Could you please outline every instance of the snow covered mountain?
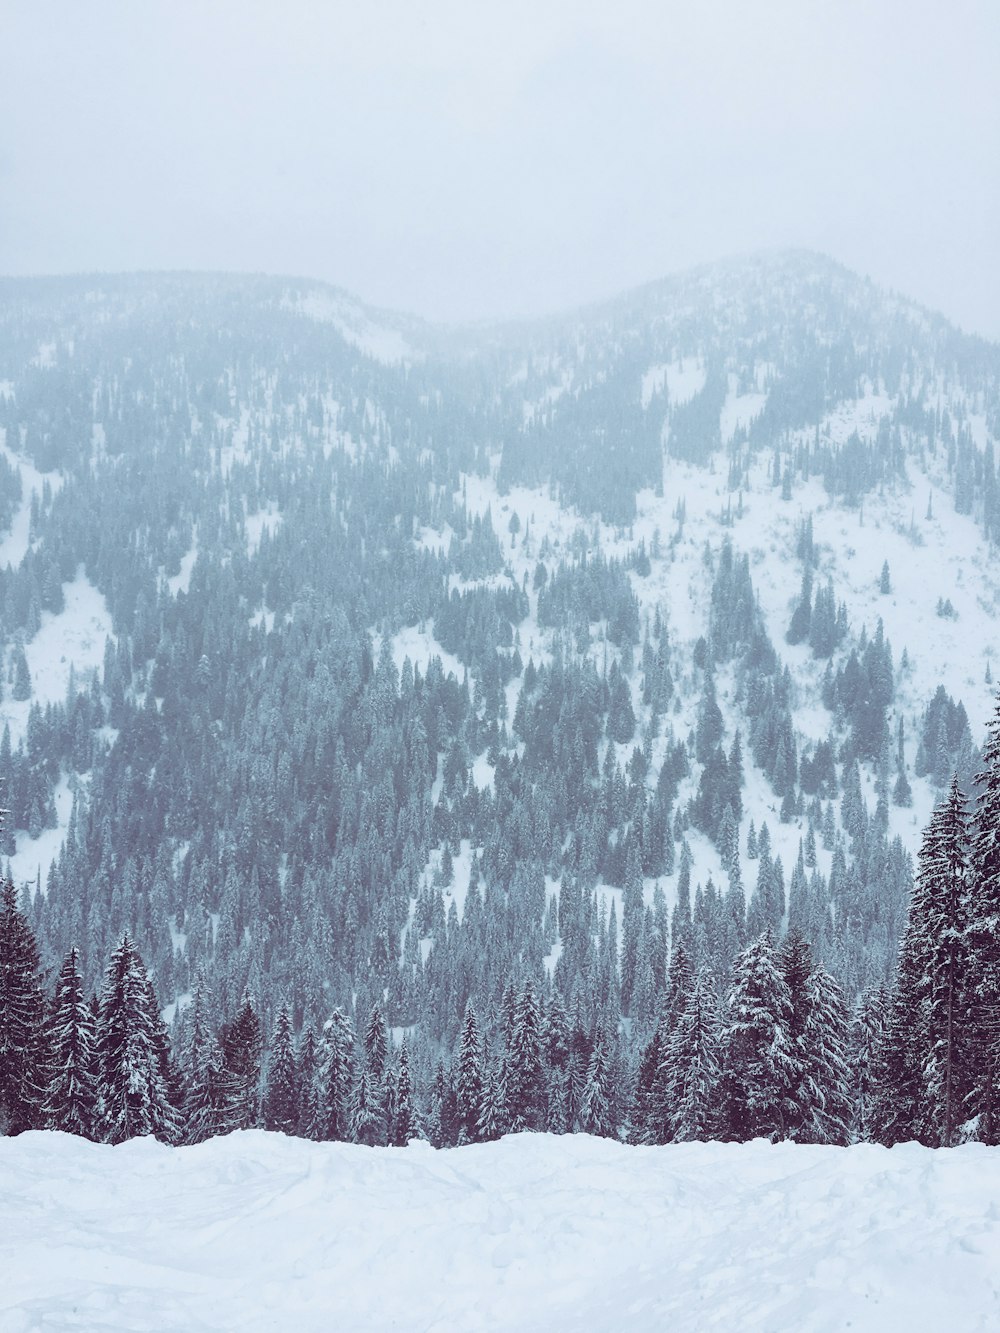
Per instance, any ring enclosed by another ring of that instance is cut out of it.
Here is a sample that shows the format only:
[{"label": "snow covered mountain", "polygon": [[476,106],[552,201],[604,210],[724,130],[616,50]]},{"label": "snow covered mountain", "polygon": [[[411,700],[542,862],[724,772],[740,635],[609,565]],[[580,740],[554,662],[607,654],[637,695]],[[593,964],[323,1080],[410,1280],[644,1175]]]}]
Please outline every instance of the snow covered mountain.
[{"label": "snow covered mountain", "polygon": [[[796,924],[852,998],[891,970],[921,828],[952,772],[974,773],[1000,659],[1000,500],[994,455],[1000,430],[1000,349],[818,256],[795,252],[745,258],[659,282],[606,305],[526,326],[437,330],[307,280],[189,274],[0,282],[0,599],[6,671],[0,763],[14,817],[6,849],[16,880],[35,886],[31,916],[49,969],[76,943],[89,986],[124,927],[137,939],[184,1049],[184,1013],[200,985],[214,1021],[233,1015],[248,990],[267,1023],[287,999],[296,1029],[321,1028],[335,1003],[362,1019],[377,1000],[413,1044],[418,1085],[429,1088],[437,1060],[454,1049],[467,1000],[495,1016],[512,977],[561,994],[589,1031],[610,1023],[632,1065],[664,994],[671,927],[691,930],[697,956],[725,974],[742,931]],[[741,918],[730,937],[717,924],[726,896]]]}]

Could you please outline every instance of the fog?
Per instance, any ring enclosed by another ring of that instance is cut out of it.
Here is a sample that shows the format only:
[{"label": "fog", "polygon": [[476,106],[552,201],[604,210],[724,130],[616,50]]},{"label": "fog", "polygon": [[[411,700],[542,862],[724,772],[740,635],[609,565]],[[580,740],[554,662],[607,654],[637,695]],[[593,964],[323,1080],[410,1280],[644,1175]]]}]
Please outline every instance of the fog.
[{"label": "fog", "polygon": [[1000,337],[1000,94],[1000,7],[992,0],[941,5],[922,0],[738,3],[475,4],[434,2],[337,4],[36,3],[5,5],[0,119],[0,271],[15,274],[166,267],[300,273],[333,281],[373,302],[448,320],[541,313],[591,300],[684,267],[737,252],[790,245],[816,248],[943,311],[967,329]]}]

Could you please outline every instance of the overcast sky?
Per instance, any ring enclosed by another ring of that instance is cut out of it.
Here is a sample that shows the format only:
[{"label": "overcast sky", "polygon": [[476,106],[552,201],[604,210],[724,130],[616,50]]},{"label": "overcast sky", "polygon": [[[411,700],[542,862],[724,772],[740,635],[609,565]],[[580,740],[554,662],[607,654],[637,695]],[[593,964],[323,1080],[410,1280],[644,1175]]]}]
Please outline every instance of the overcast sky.
[{"label": "overcast sky", "polygon": [[0,273],[169,268],[260,270],[326,278],[373,302],[445,319],[540,313],[581,303],[700,262],[754,249],[790,245],[816,248],[943,311],[966,328],[1000,338],[1000,0],[683,0],[554,3],[486,0],[277,0],[267,3],[4,0],[0,70]]}]

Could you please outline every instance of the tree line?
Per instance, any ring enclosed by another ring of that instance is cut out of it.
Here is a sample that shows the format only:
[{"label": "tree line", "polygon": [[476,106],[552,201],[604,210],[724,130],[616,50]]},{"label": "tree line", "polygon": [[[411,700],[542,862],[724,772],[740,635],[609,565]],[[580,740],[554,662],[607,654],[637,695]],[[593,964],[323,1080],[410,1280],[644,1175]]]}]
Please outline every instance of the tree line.
[{"label": "tree line", "polygon": [[[267,1036],[248,994],[229,1021],[213,1026],[202,976],[171,1033],[160,1012],[151,975],[127,932],[110,955],[99,993],[87,995],[73,947],[46,995],[36,939],[11,881],[4,884],[0,917],[0,1126],[7,1135],[47,1127],[110,1143],[149,1133],[169,1143],[195,1143],[220,1133],[257,1126],[316,1139],[403,1146],[416,1136],[441,1146],[483,1141],[516,1131],[587,1132],[643,1145],[716,1138],[737,1142],[755,1138],[844,1145],[857,1140],[949,1146],[965,1138],[1000,1143],[1000,710],[997,706],[972,809],[956,778],[924,831],[919,865],[892,986],[866,989],[852,1013],[843,991],[794,925],[781,938],[770,923],[736,955],[723,987],[710,965],[697,966],[691,917],[676,912],[664,987],[649,1040],[631,1054],[628,1019],[590,1018],[580,995],[568,1006],[559,988],[507,980],[497,1024],[486,1029],[470,999],[450,1058],[443,1052],[422,1072],[414,1068],[405,1030],[398,1045],[386,1023],[384,999],[374,1001],[360,1030],[339,1006],[319,1029],[307,1023],[296,1036],[288,1003],[279,1005]],[[628,899],[621,955],[613,912],[609,924],[610,986],[636,971]]]}]

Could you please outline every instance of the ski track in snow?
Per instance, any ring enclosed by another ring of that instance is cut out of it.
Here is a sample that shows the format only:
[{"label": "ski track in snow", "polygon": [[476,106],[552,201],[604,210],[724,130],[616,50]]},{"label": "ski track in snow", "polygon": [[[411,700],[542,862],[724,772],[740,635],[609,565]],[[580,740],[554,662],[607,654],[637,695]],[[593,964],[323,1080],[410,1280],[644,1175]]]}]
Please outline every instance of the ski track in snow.
[{"label": "ski track in snow", "polygon": [[519,1135],[495,1143],[437,1152],[420,1143],[404,1150],[310,1143],[252,1130],[178,1150],[140,1139],[112,1149],[54,1133],[0,1140],[0,1325],[11,1333],[35,1329],[107,1331],[311,1330],[518,1330],[522,1333],[731,1330],[880,1333],[973,1333],[997,1328],[1000,1302],[1000,1152],[977,1145],[952,1150],[806,1147],[783,1144],[695,1144],[639,1149],[585,1136]]}]

